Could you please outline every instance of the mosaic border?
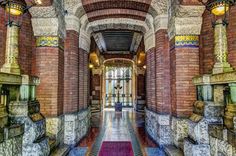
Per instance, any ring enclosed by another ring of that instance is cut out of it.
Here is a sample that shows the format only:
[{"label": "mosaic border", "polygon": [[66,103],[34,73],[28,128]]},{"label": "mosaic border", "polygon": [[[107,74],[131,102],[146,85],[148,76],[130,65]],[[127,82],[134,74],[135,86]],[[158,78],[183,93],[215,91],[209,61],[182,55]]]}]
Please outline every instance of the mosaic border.
[{"label": "mosaic border", "polygon": [[198,48],[199,46],[199,36],[197,35],[179,35],[175,36],[175,47],[187,47]]},{"label": "mosaic border", "polygon": [[37,37],[36,40],[36,46],[39,47],[58,47],[59,45],[59,39],[60,41],[59,37],[49,36],[39,36],[41,37]]}]

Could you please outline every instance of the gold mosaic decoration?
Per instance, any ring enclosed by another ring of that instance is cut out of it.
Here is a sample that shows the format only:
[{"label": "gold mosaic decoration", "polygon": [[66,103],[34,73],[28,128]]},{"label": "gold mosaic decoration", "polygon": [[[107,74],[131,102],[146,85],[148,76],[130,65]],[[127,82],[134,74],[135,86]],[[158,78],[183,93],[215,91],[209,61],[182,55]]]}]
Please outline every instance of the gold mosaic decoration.
[{"label": "gold mosaic decoration", "polygon": [[59,45],[59,37],[54,37],[40,36],[42,37],[37,37],[36,40],[36,46],[39,47],[58,47]]},{"label": "gold mosaic decoration", "polygon": [[175,37],[175,47],[191,47],[196,48],[194,47],[199,47],[199,36],[197,35],[178,35],[176,36]]}]

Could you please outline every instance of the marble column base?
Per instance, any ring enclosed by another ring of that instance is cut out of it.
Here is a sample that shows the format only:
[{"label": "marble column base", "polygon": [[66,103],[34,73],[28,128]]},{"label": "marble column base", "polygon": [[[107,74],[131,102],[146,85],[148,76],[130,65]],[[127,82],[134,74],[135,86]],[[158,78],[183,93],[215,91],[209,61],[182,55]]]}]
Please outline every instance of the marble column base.
[{"label": "marble column base", "polygon": [[170,124],[170,115],[161,115],[151,111],[147,109],[145,111],[146,116],[145,117],[145,127],[147,132],[153,139],[155,141],[160,145],[168,145],[172,144],[172,139]]},{"label": "marble column base", "polygon": [[183,151],[184,147],[184,137],[185,139],[188,135],[188,119],[173,117],[172,116],[171,125],[171,130],[173,138],[173,141],[174,145],[182,149]]},{"label": "marble column base", "polygon": [[70,114],[66,114],[65,117],[64,137],[64,144],[70,145],[74,145],[80,141],[87,133],[89,129],[90,125],[89,121],[90,119],[90,110],[88,109],[89,110],[84,110],[77,113]]},{"label": "marble column base", "polygon": [[38,101],[34,101],[30,102],[26,101],[14,101],[9,104],[9,113],[10,123],[13,124],[23,124],[24,126],[24,131],[22,149],[23,147],[22,154],[24,156],[32,156],[30,155],[39,156],[45,156],[49,155],[50,151],[49,145],[49,141],[47,137],[45,137],[46,131],[46,122],[39,109],[32,110],[32,111],[28,109],[33,105],[35,107],[39,107],[39,105]]},{"label": "marble column base", "polygon": [[0,155],[3,156],[22,156],[22,142],[23,138],[22,135],[17,137],[16,137],[3,141],[5,142],[0,143]]},{"label": "marble column base", "polygon": [[210,145],[208,144],[196,144],[189,140],[190,139],[185,139],[184,142],[184,155],[189,156],[211,156],[210,151]]},{"label": "marble column base", "polygon": [[233,69],[229,63],[227,62],[223,63],[215,63],[213,69],[213,74],[217,74],[227,72],[233,71]]},{"label": "marble column base", "polygon": [[46,118],[46,133],[47,135],[50,139],[50,146],[51,150],[57,147],[58,146],[62,145],[64,140],[64,116],[58,116],[60,117],[56,117]]},{"label": "marble column base", "polygon": [[223,140],[210,136],[210,140],[211,152],[211,156],[236,156],[236,148],[234,147],[226,141],[224,140]]}]

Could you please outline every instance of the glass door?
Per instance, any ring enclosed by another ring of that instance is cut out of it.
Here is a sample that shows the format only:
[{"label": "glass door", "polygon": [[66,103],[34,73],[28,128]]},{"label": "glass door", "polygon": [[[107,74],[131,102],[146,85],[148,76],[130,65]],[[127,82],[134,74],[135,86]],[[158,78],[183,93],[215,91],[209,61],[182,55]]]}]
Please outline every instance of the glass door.
[{"label": "glass door", "polygon": [[106,71],[105,80],[106,88],[105,101],[106,99],[105,107],[114,107],[116,102],[118,102],[118,100],[122,103],[123,107],[132,107],[132,68],[130,67],[118,67],[106,66]]}]

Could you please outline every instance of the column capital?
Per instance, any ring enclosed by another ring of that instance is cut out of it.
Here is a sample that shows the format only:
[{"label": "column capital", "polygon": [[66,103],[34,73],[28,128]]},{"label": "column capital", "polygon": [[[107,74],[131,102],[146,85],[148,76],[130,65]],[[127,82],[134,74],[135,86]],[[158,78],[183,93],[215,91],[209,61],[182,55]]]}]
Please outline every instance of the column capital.
[{"label": "column capital", "polygon": [[161,14],[163,15],[159,15],[155,17],[154,22],[154,29],[156,33],[157,31],[163,29],[167,29],[168,27],[168,15],[166,14]]},{"label": "column capital", "polygon": [[64,4],[62,0],[54,0],[52,5],[51,6],[41,7],[33,7],[29,10],[31,14],[32,18],[32,25],[35,37],[36,36],[59,36],[60,38],[64,38],[66,34],[65,29]]},{"label": "column capital", "polygon": [[66,30],[73,30],[79,33],[80,27],[80,19],[74,15],[67,15],[66,17],[65,15]]},{"label": "column capital", "polygon": [[190,34],[195,35],[200,35],[202,24],[202,15],[205,9],[205,6],[197,5],[193,5],[189,6],[174,4],[177,3],[173,1],[169,10],[169,14],[168,31],[169,39],[171,39],[176,35],[186,35]]}]

